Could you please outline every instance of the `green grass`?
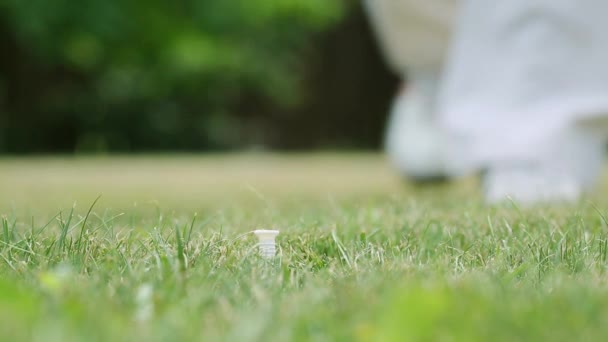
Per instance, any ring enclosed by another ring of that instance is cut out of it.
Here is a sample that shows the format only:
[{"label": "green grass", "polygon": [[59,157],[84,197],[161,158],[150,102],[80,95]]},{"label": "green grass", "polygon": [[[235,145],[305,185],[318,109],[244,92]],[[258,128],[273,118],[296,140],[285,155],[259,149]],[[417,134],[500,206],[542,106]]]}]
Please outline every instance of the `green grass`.
[{"label": "green grass", "polygon": [[[379,156],[352,154],[320,154],[283,156],[263,155],[153,157],[49,158],[0,158],[0,340],[81,341],[147,341],[190,340],[263,341],[312,340],[368,341],[603,340],[608,334],[608,229],[604,186],[578,204],[522,209],[512,203],[488,208],[481,203],[477,182],[472,178],[441,187],[417,188],[400,182]],[[257,257],[252,229],[279,229],[280,256],[270,262]]]}]

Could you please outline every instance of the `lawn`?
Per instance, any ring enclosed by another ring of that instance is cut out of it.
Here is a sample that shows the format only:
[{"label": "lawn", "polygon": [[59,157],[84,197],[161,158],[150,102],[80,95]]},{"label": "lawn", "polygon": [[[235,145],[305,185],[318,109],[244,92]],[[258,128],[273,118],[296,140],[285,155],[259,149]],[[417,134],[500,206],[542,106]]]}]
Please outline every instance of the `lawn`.
[{"label": "lawn", "polygon": [[[181,156],[1,158],[0,165],[0,340],[67,341],[291,341],[435,341],[604,340],[608,335],[608,198],[605,185],[577,204],[520,208],[514,202],[488,208],[482,204],[476,179],[464,179],[449,185],[419,188],[402,182],[377,154],[323,154],[291,155],[244,154],[240,155]],[[268,261],[258,256],[253,229],[279,229],[277,258]]]}]

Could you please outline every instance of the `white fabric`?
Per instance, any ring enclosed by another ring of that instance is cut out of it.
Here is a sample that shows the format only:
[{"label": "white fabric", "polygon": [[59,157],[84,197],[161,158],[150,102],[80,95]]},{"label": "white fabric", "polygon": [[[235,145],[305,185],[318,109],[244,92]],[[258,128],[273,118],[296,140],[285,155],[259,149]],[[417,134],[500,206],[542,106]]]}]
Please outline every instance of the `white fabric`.
[{"label": "white fabric", "polygon": [[451,33],[452,24],[459,1],[455,0],[365,0],[364,4],[371,19],[388,62],[395,72],[401,75],[412,70],[429,69],[433,71],[438,70],[443,64]]},{"label": "white fabric", "polygon": [[577,200],[582,193],[592,190],[595,186],[601,170],[604,150],[601,137],[581,127],[570,127],[559,132],[547,141],[552,142],[543,148],[544,152],[527,161],[519,158],[491,165],[486,172],[483,181],[485,200],[490,203],[496,203],[507,199],[516,201],[521,204],[528,205],[537,203],[561,201],[570,202]]},{"label": "white fabric", "polygon": [[438,126],[434,116],[437,90],[439,78],[439,73],[421,72],[409,72],[408,77],[408,83],[394,99],[390,113],[385,138],[385,146],[387,154],[393,166],[403,174],[411,178],[421,180],[445,177],[447,173],[445,167],[445,144],[444,133]]},{"label": "white fabric", "polygon": [[[592,188],[598,178],[604,156],[604,145],[608,136],[608,19],[608,0],[461,0],[366,0],[365,4],[389,61],[396,71],[408,76],[408,90],[396,98],[387,132],[387,150],[393,161],[402,171],[416,176],[435,175],[442,172],[455,175],[487,168],[484,184],[486,200],[491,202],[499,201],[509,195],[522,202],[531,203],[547,200],[574,200],[583,192]],[[439,74],[437,87],[424,86]]]},{"label": "white fabric", "polygon": [[[459,144],[452,144],[451,163],[456,170],[465,171],[483,166],[519,162],[535,162],[556,151],[554,147],[559,141],[561,132],[579,128],[585,119],[607,117],[608,108],[608,0],[514,0],[504,1],[466,0],[460,13],[451,49],[448,56],[438,102],[438,113],[442,124]],[[598,143],[595,139],[584,150],[597,149]]]}]

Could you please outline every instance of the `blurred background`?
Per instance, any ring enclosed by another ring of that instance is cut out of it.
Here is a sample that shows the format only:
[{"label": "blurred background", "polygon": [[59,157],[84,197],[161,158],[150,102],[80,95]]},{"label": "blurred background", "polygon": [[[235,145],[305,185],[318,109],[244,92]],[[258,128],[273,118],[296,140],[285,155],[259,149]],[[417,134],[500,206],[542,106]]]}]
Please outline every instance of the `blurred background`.
[{"label": "blurred background", "polygon": [[375,149],[380,146],[387,109],[398,82],[384,65],[359,1],[337,0],[185,0],[178,1],[99,0],[1,0],[0,5],[0,154],[82,153],[87,154],[176,151],[180,152],[264,149],[291,150],[320,148],[333,149]]}]

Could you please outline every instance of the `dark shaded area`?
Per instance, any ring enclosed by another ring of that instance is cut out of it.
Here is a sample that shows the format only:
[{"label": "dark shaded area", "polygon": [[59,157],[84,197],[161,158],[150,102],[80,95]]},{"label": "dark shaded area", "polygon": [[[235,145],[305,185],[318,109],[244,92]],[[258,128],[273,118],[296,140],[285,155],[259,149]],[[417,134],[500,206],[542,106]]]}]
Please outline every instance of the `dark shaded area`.
[{"label": "dark shaded area", "polygon": [[[297,149],[318,148],[377,148],[381,140],[386,111],[397,81],[384,66],[359,4],[346,6],[338,20],[320,25],[321,20],[291,24],[297,14],[280,12],[267,24],[286,28],[285,33],[265,29],[253,30],[247,27],[225,30],[217,23],[201,25],[200,32],[215,32],[211,44],[184,28],[171,36],[156,39],[134,32],[108,38],[81,24],[71,24],[70,17],[50,28],[62,33],[39,37],[18,25],[17,13],[29,13],[15,5],[15,11],[0,11],[0,152],[12,154],[33,153],[184,151],[199,151],[253,148]],[[251,59],[222,62],[233,50],[242,52]],[[200,46],[213,50],[216,60],[209,61],[206,54],[195,49]],[[105,55],[94,57],[97,47],[102,45]],[[215,45],[225,48],[228,54],[215,53]],[[68,52],[55,50],[55,46],[69,46]],[[164,52],[171,47],[177,50],[173,55]],[[223,41],[234,42],[235,49]],[[165,56],[175,56],[176,62]]]},{"label": "dark shaded area", "polygon": [[310,60],[309,72],[307,72],[306,99],[301,106],[288,113],[288,117],[279,118],[279,128],[290,133],[282,135],[279,143],[281,147],[294,147],[298,148],[325,147],[377,148],[381,142],[386,116],[391,99],[398,86],[398,79],[386,69],[365,17],[359,7],[353,13],[335,28],[318,38],[319,48]]}]

